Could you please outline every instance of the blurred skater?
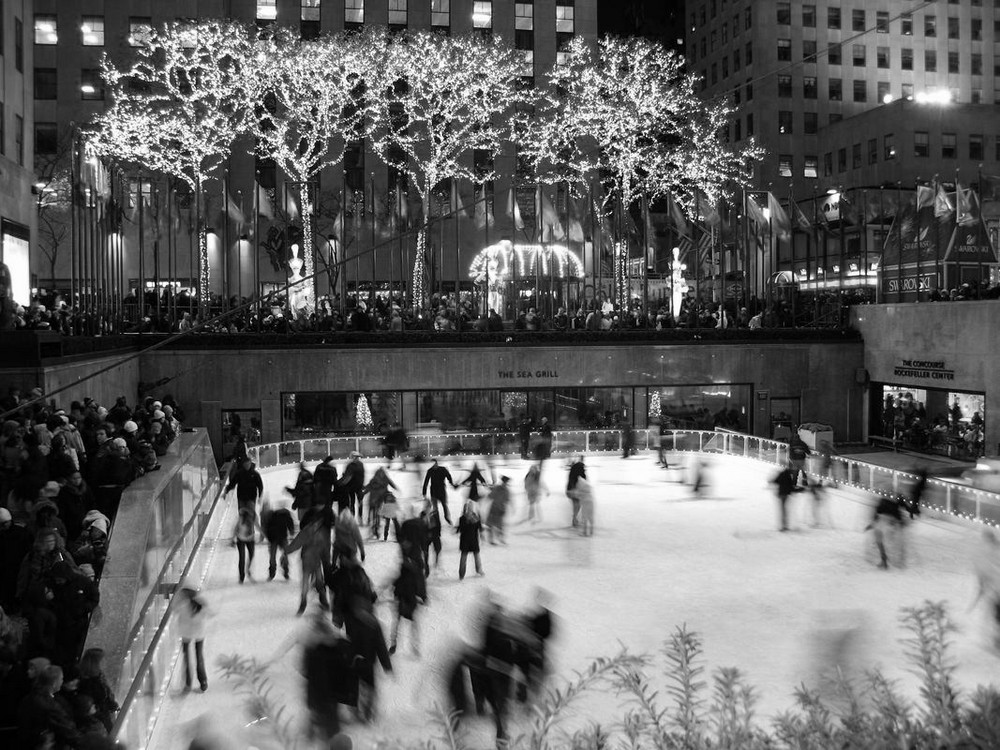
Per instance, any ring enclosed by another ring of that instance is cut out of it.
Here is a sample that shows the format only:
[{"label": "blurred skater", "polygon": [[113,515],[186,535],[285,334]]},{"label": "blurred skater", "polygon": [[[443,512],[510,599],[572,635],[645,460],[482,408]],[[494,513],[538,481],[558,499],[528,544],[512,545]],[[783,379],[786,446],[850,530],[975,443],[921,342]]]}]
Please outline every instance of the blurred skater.
[{"label": "blurred skater", "polygon": [[419,641],[416,614],[418,603],[427,604],[426,579],[419,563],[404,551],[401,557],[400,570],[393,584],[393,591],[396,601],[396,611],[390,635],[389,654],[395,654],[397,646],[401,620],[410,621],[411,642],[414,655],[419,656]]},{"label": "blurred skater", "polygon": [[572,504],[572,526],[577,527],[579,522],[580,504],[576,490],[578,483],[581,479],[586,479],[586,467],[584,461],[584,457],[580,454],[570,466],[569,470],[566,493]]},{"label": "blurred skater", "polygon": [[789,441],[788,454],[789,465],[793,472],[796,486],[798,485],[800,473],[805,484],[808,485],[808,478],[805,466],[807,457],[810,453],[810,449],[798,434],[798,429],[793,429],[791,437]]},{"label": "blurred skater", "polygon": [[440,516],[434,503],[426,500],[420,514],[420,518],[424,525],[425,529],[422,552],[423,556],[423,569],[425,577],[430,575],[430,549],[434,549],[434,567],[438,568],[442,546],[441,538],[442,528]]},{"label": "blurred skater", "polygon": [[542,521],[539,502],[543,489],[541,478],[541,470],[538,464],[532,464],[529,468],[524,479],[524,484],[528,507],[527,521],[532,522],[538,522]]},{"label": "blurred skater", "polygon": [[592,536],[594,532],[594,495],[592,485],[585,479],[581,478],[577,483],[576,488],[576,493],[579,504],[579,525],[582,536]]},{"label": "blurred skater", "polygon": [[294,487],[284,487],[285,491],[293,497],[292,509],[296,511],[298,519],[301,525],[304,516],[315,505],[315,489],[313,476],[304,463],[299,463],[299,472]]},{"label": "blurred skater", "polygon": [[357,559],[360,555],[360,561],[364,563],[365,557],[364,541],[354,514],[349,507],[345,507],[338,515],[334,527],[333,558],[335,563],[339,565],[342,559]]},{"label": "blurred skater", "polygon": [[365,485],[365,468],[359,452],[353,450],[350,455],[350,459],[338,484],[346,492],[338,496],[341,506],[338,510],[349,507],[355,516],[362,517],[362,490]]},{"label": "blurred skater", "polygon": [[795,487],[795,475],[791,467],[786,467],[778,472],[771,482],[777,486],[776,490],[779,503],[779,531],[784,532],[789,530],[788,519],[787,502]]},{"label": "blurred skater", "polygon": [[460,543],[460,553],[459,578],[463,581],[466,571],[466,561],[469,554],[473,554],[477,575],[484,576],[480,555],[480,537],[482,530],[482,524],[474,502],[466,502],[466,504],[458,523],[456,531],[459,535]]},{"label": "blurred skater", "polygon": [[292,553],[301,550],[300,555],[302,570],[300,597],[300,605],[296,615],[303,615],[307,605],[307,596],[310,588],[314,588],[319,596],[320,604],[323,610],[329,609],[326,591],[325,576],[327,571],[326,562],[329,558],[329,530],[320,514],[315,513],[312,518],[299,532],[287,547],[287,552]]},{"label": "blurred skater", "polygon": [[486,525],[490,544],[502,543],[506,545],[505,532],[506,515],[510,502],[509,476],[504,475],[500,477],[500,482],[492,487],[489,494],[490,506],[487,516]]},{"label": "blurred skater", "polygon": [[[430,574],[427,558],[430,544],[426,519],[422,514],[422,510],[415,504],[409,504],[405,509],[401,509],[394,522],[396,539],[404,554],[414,559],[425,571],[425,576]],[[430,500],[425,500],[421,503],[435,508],[435,515],[437,515],[436,508]]]},{"label": "blurred skater", "polygon": [[191,671],[189,645],[194,642],[195,671],[202,692],[207,691],[208,685],[203,649],[207,619],[211,616],[211,612],[203,595],[191,586],[183,586],[178,594],[180,598],[176,611],[178,633],[181,639],[184,670],[184,692],[191,690]]},{"label": "blurred skater", "polygon": [[699,455],[694,455],[692,459],[691,470],[692,493],[695,498],[699,498],[708,486],[708,467],[706,461]]},{"label": "blurred skater", "polygon": [[905,522],[903,518],[901,505],[897,497],[881,497],[877,503],[872,521],[866,529],[871,529],[874,533],[876,547],[880,556],[879,568],[886,570],[889,566],[889,549],[900,551],[898,564],[903,565],[905,561],[905,545],[902,535]]},{"label": "blurred skater", "polygon": [[460,484],[460,486],[469,485],[468,499],[479,502],[480,498],[479,485],[486,485],[486,480],[475,462],[468,475]]},{"label": "blurred skater", "polygon": [[523,615],[524,622],[537,639],[525,651],[525,658],[521,666],[525,680],[519,691],[518,697],[521,702],[525,702],[528,698],[540,695],[544,684],[548,669],[548,663],[546,657],[546,646],[553,633],[553,616],[550,608],[552,596],[545,588],[536,587],[534,593],[534,603]]},{"label": "blurred skater", "polygon": [[253,580],[251,569],[255,551],[255,541],[260,528],[255,512],[251,509],[246,507],[239,510],[239,515],[233,530],[233,541],[238,551],[238,565],[239,583],[243,584],[246,577],[250,577],[251,581]]},{"label": "blurred skater", "polygon": [[382,513],[382,508],[392,494],[388,488],[399,490],[397,486],[388,475],[386,468],[379,466],[369,481],[362,489],[361,494],[368,494],[369,526],[370,524],[372,538],[377,540],[379,536],[379,528],[384,520],[384,527],[383,540],[387,540],[389,527],[389,518]]},{"label": "blurred skater", "polygon": [[910,519],[913,519],[921,514],[921,503],[927,488],[928,478],[928,471],[926,467],[919,467],[916,471],[917,478],[910,491],[910,495],[907,507]]},{"label": "blurred skater", "polygon": [[431,467],[426,472],[421,491],[423,495],[427,495],[430,488],[430,497],[436,506],[440,503],[445,520],[449,525],[452,523],[448,507],[446,483],[450,483],[453,489],[459,488],[454,482],[448,469],[439,465],[436,459],[432,459]]},{"label": "blurred skater", "polygon": [[268,570],[268,581],[273,580],[277,571],[278,559],[278,554],[280,551],[280,563],[285,580],[289,580],[289,568],[287,551],[290,537],[294,534],[294,522],[289,510],[285,508],[272,509],[269,504],[265,503],[261,516],[261,525],[264,536],[268,544],[269,565]]},{"label": "blurred skater", "polygon": [[973,566],[977,581],[977,592],[971,608],[981,600],[985,600],[990,623],[990,639],[994,648],[1000,650],[1000,545],[993,531],[987,528],[983,530],[981,540],[973,555]]},{"label": "blurred skater", "polygon": [[666,418],[661,416],[658,429],[659,436],[658,443],[658,458],[657,463],[665,469],[670,469],[667,459],[667,453],[670,447],[671,436],[671,432],[669,428],[669,422]]}]

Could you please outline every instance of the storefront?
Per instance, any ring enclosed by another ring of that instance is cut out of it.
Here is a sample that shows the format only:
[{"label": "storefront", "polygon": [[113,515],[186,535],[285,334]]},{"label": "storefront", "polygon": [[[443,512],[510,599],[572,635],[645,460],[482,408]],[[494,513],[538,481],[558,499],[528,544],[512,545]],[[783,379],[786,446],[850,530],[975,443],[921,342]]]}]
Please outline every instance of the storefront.
[{"label": "storefront", "polygon": [[886,438],[908,449],[970,460],[983,455],[984,451],[986,408],[985,394],[929,387],[918,388],[897,384],[873,383],[871,389],[871,434]]}]

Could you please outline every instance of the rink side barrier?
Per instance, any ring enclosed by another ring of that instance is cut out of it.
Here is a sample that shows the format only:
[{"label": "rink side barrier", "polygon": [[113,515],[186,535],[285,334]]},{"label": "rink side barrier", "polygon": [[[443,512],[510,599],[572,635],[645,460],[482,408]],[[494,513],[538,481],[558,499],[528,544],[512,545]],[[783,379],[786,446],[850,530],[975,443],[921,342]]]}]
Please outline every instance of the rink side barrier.
[{"label": "rink side barrier", "polygon": [[210,569],[215,539],[224,513],[215,513],[224,487],[206,431],[198,428],[174,465],[166,466],[148,477],[156,477],[157,483],[142,493],[129,488],[123,496],[115,530],[119,544],[113,538],[101,587],[103,619],[89,631],[86,647],[99,646],[105,650],[105,674],[121,706],[109,736],[129,748],[146,748],[181,648],[172,615],[175,589],[184,584],[200,588]]},{"label": "rink side barrier", "polygon": [[[358,452],[363,459],[385,459],[385,447],[382,438],[376,435],[320,437],[248,447],[248,454],[261,470],[290,468],[301,463],[319,462],[328,455],[339,461],[348,459],[352,452]],[[786,466],[788,461],[788,443],[726,430],[671,430],[666,437],[666,448],[672,452],[713,454],[747,458],[777,466]],[[824,470],[820,458],[814,455],[807,460],[807,472],[812,480],[823,480],[840,486],[884,496],[906,493],[918,477],[915,473],[893,469],[835,455],[830,456],[829,470]],[[1000,494],[978,489],[943,479],[930,478],[921,502],[922,507],[938,514],[995,526],[1000,525]],[[520,445],[516,432],[417,433],[409,436],[409,456],[444,457],[506,454],[518,454]],[[585,454],[621,453],[623,436],[621,430],[553,430],[552,454]],[[657,451],[660,438],[658,429],[642,429],[633,431],[635,451]],[[537,433],[532,433],[532,446],[538,442]]]}]

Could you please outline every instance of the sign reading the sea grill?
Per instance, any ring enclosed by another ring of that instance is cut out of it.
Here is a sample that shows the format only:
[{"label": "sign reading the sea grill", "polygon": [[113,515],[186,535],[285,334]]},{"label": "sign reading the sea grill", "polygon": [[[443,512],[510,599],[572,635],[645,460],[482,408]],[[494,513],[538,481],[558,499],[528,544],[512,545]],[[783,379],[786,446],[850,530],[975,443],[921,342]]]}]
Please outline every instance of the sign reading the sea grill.
[{"label": "sign reading the sea grill", "polygon": [[524,379],[547,378],[557,378],[559,373],[555,370],[550,370],[541,369],[537,370],[497,370],[498,379]]},{"label": "sign reading the sea grill", "polygon": [[946,361],[913,359],[902,359],[899,364],[894,367],[894,375],[898,377],[940,380],[954,380],[954,369],[946,369]]}]

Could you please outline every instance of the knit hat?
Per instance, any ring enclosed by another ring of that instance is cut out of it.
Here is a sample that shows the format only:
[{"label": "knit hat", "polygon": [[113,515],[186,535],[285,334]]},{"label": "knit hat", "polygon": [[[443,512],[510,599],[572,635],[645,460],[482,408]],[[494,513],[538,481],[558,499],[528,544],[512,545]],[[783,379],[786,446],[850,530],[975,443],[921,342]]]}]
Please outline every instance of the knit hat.
[{"label": "knit hat", "polygon": [[12,517],[10,511],[6,508],[0,507],[0,523],[12,522]]},{"label": "knit hat", "polygon": [[44,510],[48,509],[52,511],[57,515],[59,514],[58,507],[53,501],[47,499],[36,502],[33,506],[32,510],[36,516]]},{"label": "knit hat", "polygon": [[162,405],[161,401],[156,400],[152,404],[152,409],[154,410],[161,409]]},{"label": "knit hat", "polygon": [[97,407],[97,414],[99,418],[103,419],[108,415],[108,410],[102,406]]},{"label": "knit hat", "polygon": [[130,421],[126,421],[123,427],[124,431],[128,433],[135,433],[138,429],[138,425],[134,421],[128,420]]},{"label": "knit hat", "polygon": [[43,396],[43,392],[41,388],[35,387],[28,394],[34,398],[38,398]]},{"label": "knit hat", "polygon": [[121,437],[117,437],[112,440],[112,445],[118,448],[127,448],[127,444],[125,440]]},{"label": "knit hat", "polygon": [[58,496],[61,490],[61,487],[59,483],[55,481],[49,481],[39,490],[39,497],[53,497]]},{"label": "knit hat", "polygon": [[153,410],[152,418],[155,420],[161,420],[165,418],[165,415],[163,411],[159,409]]}]

